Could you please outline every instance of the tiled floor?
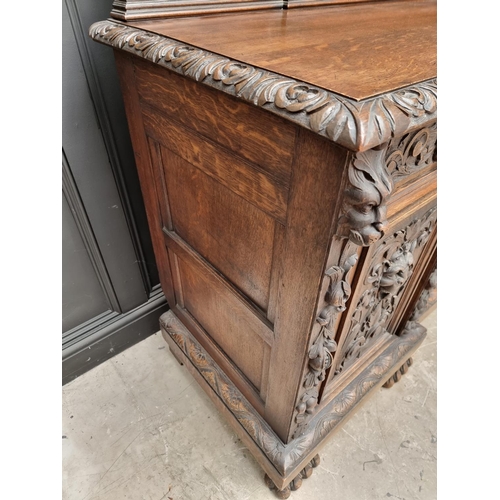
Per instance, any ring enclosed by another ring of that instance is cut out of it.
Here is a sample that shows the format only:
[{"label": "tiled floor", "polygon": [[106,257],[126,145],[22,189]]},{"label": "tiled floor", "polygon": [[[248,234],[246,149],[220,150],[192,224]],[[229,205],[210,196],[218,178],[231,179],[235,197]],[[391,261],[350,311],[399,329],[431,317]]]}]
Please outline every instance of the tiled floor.
[{"label": "tiled floor", "polygon": [[[187,371],[173,357],[160,334],[155,334],[63,387],[63,500],[262,500],[275,498],[263,482],[262,470]],[[291,500],[371,500],[392,498],[396,500],[431,500],[436,498],[436,313],[432,312],[423,323],[428,329],[428,336],[414,357],[414,364],[400,382],[389,389],[382,389],[322,448],[320,465],[298,491],[292,493]]]}]

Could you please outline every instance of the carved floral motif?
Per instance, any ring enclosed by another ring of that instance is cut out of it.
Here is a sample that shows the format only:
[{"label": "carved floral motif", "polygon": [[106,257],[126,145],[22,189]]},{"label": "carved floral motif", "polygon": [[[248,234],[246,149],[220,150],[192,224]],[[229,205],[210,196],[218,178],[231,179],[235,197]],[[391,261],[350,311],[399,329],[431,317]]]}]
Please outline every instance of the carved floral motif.
[{"label": "carved floral motif", "polygon": [[354,151],[368,150],[436,118],[437,110],[437,80],[433,79],[422,83],[359,102],[302,82],[241,63],[147,31],[106,20],[93,24],[88,32],[94,40],[128,52],[227,93],[286,118]]},{"label": "carved floral motif", "polygon": [[303,392],[296,407],[297,413],[294,421],[298,424],[296,433],[300,432],[303,426],[314,412],[317,406],[321,384],[325,379],[327,371],[332,365],[332,354],[337,348],[333,330],[337,315],[345,310],[347,301],[350,297],[351,289],[348,281],[348,274],[357,261],[358,255],[354,253],[347,257],[340,266],[332,266],[325,273],[330,280],[325,299],[326,305],[317,317],[315,322],[321,326],[318,336],[311,346],[308,355],[309,359],[308,368],[303,381]]}]

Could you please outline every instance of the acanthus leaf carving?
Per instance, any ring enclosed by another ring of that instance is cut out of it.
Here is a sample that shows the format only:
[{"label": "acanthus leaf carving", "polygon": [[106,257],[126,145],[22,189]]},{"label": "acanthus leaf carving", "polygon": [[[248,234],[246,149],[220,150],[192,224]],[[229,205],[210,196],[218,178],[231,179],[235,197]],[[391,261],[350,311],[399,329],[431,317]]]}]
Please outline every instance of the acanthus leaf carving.
[{"label": "acanthus leaf carving", "polygon": [[160,35],[107,20],[93,24],[88,32],[94,40],[128,52],[242,99],[250,103],[264,108],[337,143],[353,151],[364,151],[377,146],[435,119],[437,110],[437,80],[433,79],[359,102],[318,87],[217,55]]}]

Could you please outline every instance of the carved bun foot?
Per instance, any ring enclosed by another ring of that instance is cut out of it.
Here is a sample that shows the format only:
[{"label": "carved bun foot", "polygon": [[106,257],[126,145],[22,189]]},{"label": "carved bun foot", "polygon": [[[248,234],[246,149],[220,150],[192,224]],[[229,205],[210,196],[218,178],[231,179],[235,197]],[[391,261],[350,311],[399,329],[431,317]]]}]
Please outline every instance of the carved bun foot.
[{"label": "carved bun foot", "polygon": [[292,491],[296,491],[297,490],[301,487],[303,480],[301,474],[300,474],[290,483],[290,487]]},{"label": "carved bun foot", "polygon": [[310,463],[314,469],[320,465],[321,461],[319,454],[317,454],[311,461]]},{"label": "carved bun foot", "polygon": [[282,499],[286,499],[290,497],[291,493],[292,490],[290,486],[285,487],[283,490],[279,490],[269,476],[266,474],[264,477],[264,481],[271,491],[274,491],[277,498]]},{"label": "carved bun foot", "polygon": [[266,484],[275,494],[279,499],[286,499],[291,495],[291,491],[296,491],[302,486],[303,480],[309,478],[313,472],[313,468],[319,466],[320,462],[320,458],[318,453],[299,473],[290,483],[287,487],[282,490],[279,490],[274,483],[266,473],[264,479]]},{"label": "carved bun foot", "polygon": [[413,363],[413,362],[412,358],[409,358],[387,381],[383,386],[384,388],[388,388],[393,387],[394,383],[399,382],[402,376],[403,375],[407,373],[409,368]]}]

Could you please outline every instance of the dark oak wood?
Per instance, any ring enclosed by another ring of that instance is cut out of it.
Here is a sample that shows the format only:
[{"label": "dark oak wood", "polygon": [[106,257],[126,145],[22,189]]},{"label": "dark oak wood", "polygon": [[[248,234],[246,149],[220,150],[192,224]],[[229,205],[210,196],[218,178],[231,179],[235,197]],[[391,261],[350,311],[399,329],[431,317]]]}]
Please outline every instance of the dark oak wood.
[{"label": "dark oak wood", "polygon": [[[409,366],[411,356],[426,335],[418,320],[435,300],[436,257],[437,97],[435,74],[435,3],[427,1],[411,2],[394,1],[258,12],[149,21],[121,24],[108,20],[90,27],[92,37],[117,49],[116,56],[161,280],[172,311],[161,319],[162,332],[174,355],[191,371],[265,470],[268,484],[279,498],[286,498],[311,474],[322,442],[345,422],[376,388],[396,382]],[[321,2],[296,0],[296,6]]]},{"label": "dark oak wood", "polygon": [[358,100],[363,99],[429,79],[436,76],[436,2],[430,1],[402,1],[328,6],[320,9],[308,8],[249,12],[243,15],[227,15],[135,22],[135,26],[242,62],[321,87]]},{"label": "dark oak wood", "polygon": [[141,60],[135,60],[135,72],[138,76],[138,93],[142,101],[162,111],[170,119],[194,130],[205,137],[232,151],[266,171],[287,186],[290,178],[295,136],[293,128],[284,120],[278,117],[271,116],[263,123],[259,111],[252,107],[242,105],[237,99],[225,99],[217,90],[197,85],[171,72],[166,72]]}]

